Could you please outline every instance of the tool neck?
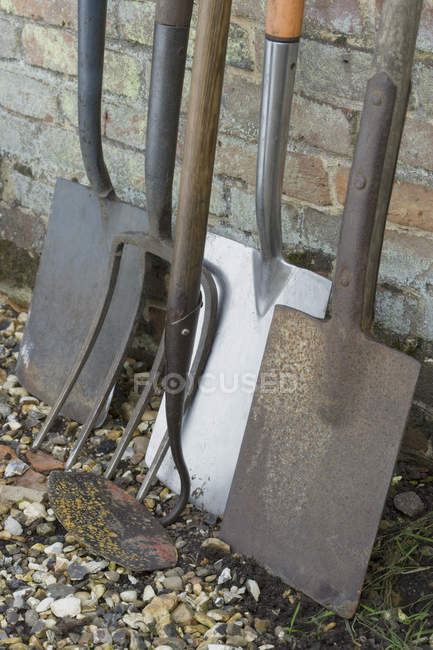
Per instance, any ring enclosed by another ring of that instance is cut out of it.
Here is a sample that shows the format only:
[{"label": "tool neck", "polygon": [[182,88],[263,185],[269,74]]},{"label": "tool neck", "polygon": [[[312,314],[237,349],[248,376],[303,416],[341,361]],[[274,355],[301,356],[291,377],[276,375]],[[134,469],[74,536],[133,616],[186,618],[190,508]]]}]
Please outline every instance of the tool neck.
[{"label": "tool neck", "polygon": [[156,237],[171,238],[173,180],[175,167],[178,129],[189,34],[189,25],[179,27],[155,23],[154,33],[151,80],[149,98],[146,143],[145,168],[147,209],[149,224],[149,232]]},{"label": "tool neck", "polygon": [[84,165],[92,188],[100,196],[107,197],[115,193],[104,161],[101,132],[101,106],[106,22],[107,6],[107,0],[79,0],[78,5],[78,114],[80,143]]},{"label": "tool neck", "polygon": [[357,144],[349,180],[348,189],[343,216],[333,289],[332,310],[332,317],[338,320],[347,328],[361,329],[366,283],[367,268],[377,207],[396,95],[396,87],[387,75],[382,72],[373,76],[368,83]]},{"label": "tool neck", "polygon": [[281,256],[282,250],[281,217],[281,198],[287,148],[289,126],[299,44],[299,39],[286,42],[271,40],[266,36],[265,46],[262,97],[260,113],[256,187],[256,215],[260,246],[263,262],[269,262]]}]

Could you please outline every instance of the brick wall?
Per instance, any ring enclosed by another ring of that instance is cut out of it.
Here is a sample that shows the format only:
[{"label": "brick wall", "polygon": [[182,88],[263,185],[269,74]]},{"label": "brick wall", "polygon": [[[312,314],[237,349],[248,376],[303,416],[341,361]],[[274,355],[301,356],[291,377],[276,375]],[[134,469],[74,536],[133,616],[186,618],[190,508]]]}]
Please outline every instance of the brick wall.
[{"label": "brick wall", "polygon": [[[69,0],[0,0],[0,255],[0,285],[22,300],[27,300],[47,222],[56,176],[86,182],[77,138],[76,85],[76,2]],[[331,273],[349,170],[360,117],[364,89],[372,64],[377,10],[384,0],[306,0],[306,20],[300,56],[283,196],[283,230],[286,255],[298,263]],[[433,330],[433,0],[425,0],[418,41],[412,94],[387,227],[377,299],[377,331],[383,339],[426,359],[417,397],[419,419],[433,414],[433,369],[432,352]],[[211,210],[210,224],[219,232],[256,245],[254,214],[255,165],[262,62],[265,0],[234,0]],[[154,3],[150,0],[110,0],[109,5],[103,116],[105,153],[116,189],[121,198],[145,206],[143,153],[145,146],[146,104],[150,72]],[[181,130],[184,130],[194,33],[192,29]]]}]

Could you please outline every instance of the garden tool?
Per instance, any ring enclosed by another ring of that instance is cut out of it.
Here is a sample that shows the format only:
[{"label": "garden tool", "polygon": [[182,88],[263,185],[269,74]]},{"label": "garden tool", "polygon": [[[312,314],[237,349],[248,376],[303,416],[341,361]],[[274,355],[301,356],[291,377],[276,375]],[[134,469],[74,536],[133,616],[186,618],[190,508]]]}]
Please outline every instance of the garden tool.
[{"label": "garden tool", "polygon": [[[205,251],[205,263],[212,271],[219,289],[218,327],[214,343],[199,390],[185,417],[182,443],[192,482],[192,501],[208,511],[221,516],[224,510],[251,404],[275,304],[280,303],[303,311],[317,317],[324,317],[329,297],[330,283],[326,278],[287,263],[282,259],[281,212],[281,197],[288,136],[288,130],[304,1],[275,0],[268,3],[268,25],[266,38],[257,168],[256,213],[261,251],[212,233],[208,233]],[[149,466],[157,454],[162,461],[169,442],[163,436],[167,426],[162,407],[156,421],[146,457]],[[161,481],[176,491],[180,489],[172,458],[166,457],[158,474]],[[282,27],[287,27],[288,38],[280,37]],[[151,479],[150,473],[142,487],[148,489]]]},{"label": "garden tool", "polygon": [[[367,270],[381,250],[384,222],[392,184],[387,175],[388,197],[380,194],[385,162],[397,156],[400,133],[390,131],[393,120],[403,128],[402,107],[406,105],[421,2],[407,4],[406,0],[386,0],[378,42],[377,71],[368,83],[358,139],[351,171],[338,248],[330,320],[319,320],[281,305],[276,306],[250,414],[223,521],[221,536],[236,552],[244,553],[293,586],[344,617],[351,617],[356,611],[364,578],[412,400],[420,366],[416,360],[376,342],[369,330],[374,316],[368,280],[376,284],[376,276],[367,278]],[[380,243],[372,238],[379,232]]]},{"label": "garden tool", "polygon": [[[62,179],[57,181],[50,220],[17,365],[17,375],[28,391],[48,404],[54,404],[60,387],[64,384],[88,334],[100,301],[106,290],[106,262],[110,255],[113,238],[123,231],[142,231],[162,239],[170,237],[171,213],[171,196],[178,125],[190,20],[194,0],[157,0],[152,74],[146,148],[147,213],[116,198],[103,158],[101,135],[101,101],[107,0],[78,0],[78,107],[80,142],[84,163],[92,188]],[[144,272],[143,263],[144,257],[136,246],[127,246],[122,259],[118,282],[103,326],[91,354],[61,412],[80,422],[84,422],[92,411],[96,397],[119,349],[126,350],[142,295]],[[108,398],[98,422],[103,422],[109,403]]]},{"label": "garden tool", "polygon": [[[196,43],[180,191],[173,262],[170,277],[165,338],[167,414],[171,449],[181,478],[182,488],[180,497],[174,509],[163,520],[165,524],[173,522],[180,514],[189,499],[189,476],[183,459],[180,438],[182,418],[185,403],[186,385],[193,348],[198,315],[201,306],[200,282],[210,196],[231,4],[231,0],[200,0]],[[89,548],[136,571],[171,565],[176,561],[174,547],[167,547],[167,538],[156,521],[152,519],[142,505],[108,481],[89,472],[52,472],[48,481],[52,507],[62,523]],[[114,240],[110,266],[109,293],[113,291],[119,272],[122,254],[126,245],[134,245],[143,251],[161,256],[161,242],[141,233],[125,233]],[[111,298],[108,293],[86,343],[93,344],[106,314],[105,302],[109,303]],[[80,357],[76,360],[74,372],[77,377],[88,350],[83,347]],[[156,372],[159,363],[156,359],[154,366]]]}]

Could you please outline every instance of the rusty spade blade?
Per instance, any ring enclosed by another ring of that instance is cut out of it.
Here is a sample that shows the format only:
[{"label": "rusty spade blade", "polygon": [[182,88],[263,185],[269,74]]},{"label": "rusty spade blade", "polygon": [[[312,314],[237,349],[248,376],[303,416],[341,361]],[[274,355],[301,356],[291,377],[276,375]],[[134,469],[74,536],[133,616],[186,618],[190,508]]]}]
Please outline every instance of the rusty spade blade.
[{"label": "rusty spade blade", "polygon": [[331,320],[323,321],[280,305],[276,307],[224,520],[221,535],[235,550],[251,556],[290,584],[342,616],[351,617],[356,610],[365,573],[392,475],[419,371],[419,362],[377,342],[361,328],[366,271],[397,86],[381,71],[369,80],[343,218],[333,290]]}]

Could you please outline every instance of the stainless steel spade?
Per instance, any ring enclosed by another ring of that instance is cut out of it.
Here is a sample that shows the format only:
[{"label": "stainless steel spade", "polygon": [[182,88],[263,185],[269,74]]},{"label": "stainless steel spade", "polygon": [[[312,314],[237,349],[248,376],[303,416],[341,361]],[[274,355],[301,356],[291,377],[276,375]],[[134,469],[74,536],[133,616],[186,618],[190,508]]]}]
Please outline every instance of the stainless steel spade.
[{"label": "stainless steel spade", "polygon": [[[281,219],[281,189],[287,145],[289,119],[302,21],[303,0],[291,3],[285,32],[280,34],[281,20],[275,18],[273,4],[288,5],[284,2],[269,4],[266,40],[258,157],[256,209],[261,251],[209,232],[206,239],[205,264],[212,272],[218,287],[218,326],[213,347],[196,397],[184,419],[182,438],[183,449],[192,483],[192,501],[212,513],[223,514],[250,408],[275,304],[284,304],[320,318],[325,315],[331,283],[321,276],[286,263],[282,258]],[[145,461],[150,465],[157,454],[161,460],[168,447],[164,409],[160,408]],[[166,456],[157,476],[172,489],[179,491],[178,477],[171,456]]]}]

